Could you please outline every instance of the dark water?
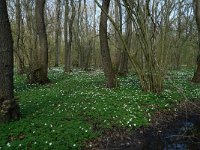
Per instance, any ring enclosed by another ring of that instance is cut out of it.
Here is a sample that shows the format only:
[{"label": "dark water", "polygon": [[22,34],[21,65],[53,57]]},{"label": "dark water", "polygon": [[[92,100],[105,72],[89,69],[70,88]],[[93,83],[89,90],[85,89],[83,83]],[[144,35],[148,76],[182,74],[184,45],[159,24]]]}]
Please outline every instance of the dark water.
[{"label": "dark water", "polygon": [[156,135],[153,134],[154,131],[152,131],[144,137],[144,144],[138,148],[137,148],[134,146],[127,148],[126,150],[142,149],[145,150],[200,150],[200,118],[195,116],[194,116],[187,119],[179,119],[175,121],[170,123],[165,130],[164,130],[160,133],[162,134]]},{"label": "dark water", "polygon": [[173,150],[194,150],[198,149],[200,150],[200,122],[199,117],[191,117],[188,119],[183,119],[177,120],[168,125],[168,128],[160,135],[162,136],[155,137],[148,142],[149,144],[144,147],[144,149],[154,149]]}]

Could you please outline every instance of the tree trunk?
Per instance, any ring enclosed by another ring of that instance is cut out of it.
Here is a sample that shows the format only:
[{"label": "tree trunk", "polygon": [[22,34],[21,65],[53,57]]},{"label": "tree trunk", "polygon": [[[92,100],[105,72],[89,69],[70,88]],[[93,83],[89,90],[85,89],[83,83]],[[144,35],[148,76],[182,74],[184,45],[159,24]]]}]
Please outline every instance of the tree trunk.
[{"label": "tree trunk", "polygon": [[70,67],[68,65],[69,62],[68,57],[69,45],[68,41],[69,29],[69,25],[68,27],[69,21],[69,0],[66,0],[65,3],[65,15],[64,30],[64,37],[65,49],[65,53],[64,62],[65,66],[64,68],[65,72],[70,72]]},{"label": "tree trunk", "polygon": [[118,74],[118,75],[122,76],[126,76],[128,73],[128,52],[124,51],[122,53],[121,51],[120,64]]},{"label": "tree trunk", "polygon": [[81,10],[82,4],[81,0],[79,0],[77,6],[78,4],[76,19],[75,17],[76,21],[74,31],[74,41],[76,44],[75,43],[75,48],[77,52],[77,57],[76,55],[77,59],[76,62],[73,63],[73,66],[80,67],[80,55],[81,49],[81,45],[80,41],[81,43],[81,37],[80,39],[81,35],[81,14],[82,14]]},{"label": "tree trunk", "polygon": [[197,26],[198,30],[198,38],[199,50],[197,58],[197,68],[192,79],[192,81],[196,83],[200,83],[200,1],[198,0],[194,0],[195,8],[194,8],[196,19]]},{"label": "tree trunk", "polygon": [[115,73],[112,66],[112,63],[110,55],[109,47],[108,43],[107,30],[107,19],[108,21],[107,15],[109,11],[109,8],[110,0],[103,0],[102,8],[101,12],[100,21],[100,30],[99,28],[100,43],[101,53],[103,66],[105,75],[107,82],[107,87],[109,88],[113,88],[117,86],[117,82]]},{"label": "tree trunk", "polygon": [[69,19],[69,2],[70,1],[66,0],[65,17],[65,25],[64,29],[65,31],[65,72],[71,72],[71,62],[72,64],[71,57],[72,42],[73,36],[73,23],[75,16],[75,9],[74,2],[75,1],[71,0],[70,3],[72,10],[71,16]]},{"label": "tree trunk", "polygon": [[[116,30],[115,33],[115,45],[116,47],[115,52],[116,50],[115,55],[115,60],[114,67],[116,72],[118,72],[119,71],[120,63],[122,49],[122,45],[119,33],[118,34]],[[120,0],[115,0],[115,22],[117,26],[118,27],[121,34],[122,34],[122,10],[120,2]]]},{"label": "tree trunk", "polygon": [[6,2],[6,0],[1,0],[0,3],[0,52],[0,101],[0,123],[9,121],[12,119],[19,119],[20,115],[20,111],[19,106],[15,100],[14,95],[13,88],[14,90],[13,83],[13,42],[12,38],[10,25],[8,17]]},{"label": "tree trunk", "polygon": [[16,41],[15,46],[15,52],[17,60],[18,65],[17,68],[17,72],[20,74],[24,74],[25,72],[24,58],[23,55],[22,50],[20,48],[21,28],[21,13],[20,0],[16,0],[16,38],[15,43]]},{"label": "tree trunk", "polygon": [[85,21],[85,27],[86,25],[85,29],[86,28],[84,36],[85,37],[83,41],[84,41],[84,51],[83,49],[84,57],[84,65],[82,69],[86,71],[90,70],[89,69],[89,66],[91,58],[92,48],[89,29],[89,24],[88,13],[86,0],[84,0],[84,5]]},{"label": "tree trunk", "polygon": [[33,36],[36,35],[35,32],[33,24],[34,24],[33,17],[32,13],[33,9],[31,5],[29,0],[27,1],[28,0],[24,1],[23,0],[23,4],[25,16],[26,20],[25,18],[26,24],[25,22],[27,29],[28,30],[26,30],[29,36],[27,37],[26,38],[28,42],[26,43],[28,43],[27,47],[29,55],[29,60],[28,62],[29,66],[29,70],[32,70],[33,65],[34,67],[33,63],[34,65],[33,55],[33,51],[35,47],[34,46],[34,39],[37,39]]},{"label": "tree trunk", "polygon": [[[93,22],[93,38],[94,36],[93,40],[93,44],[92,59],[92,64],[95,69],[97,67],[97,63],[96,48],[96,37],[95,39],[96,35],[96,15],[94,15]],[[96,5],[95,0],[94,1],[94,14],[96,14],[97,10],[96,9]]]},{"label": "tree trunk", "polygon": [[[127,48],[130,52],[131,47],[132,35],[132,18],[130,14],[127,12],[130,10],[127,10],[126,19],[126,35],[125,40],[127,47]],[[128,74],[128,52],[126,51],[122,51],[121,53],[120,64],[118,74],[122,76],[124,76]],[[129,5],[132,10],[133,6],[131,2],[129,2]]]},{"label": "tree trunk", "polygon": [[38,66],[34,68],[31,69],[33,69],[31,72],[30,83],[35,83],[44,84],[49,83],[49,80],[47,76],[48,74],[48,46],[46,30],[44,18],[44,14],[45,0],[36,0],[35,7],[36,22],[37,40],[39,43],[39,55]]},{"label": "tree trunk", "polygon": [[61,0],[57,0],[56,13],[56,25],[55,40],[55,67],[58,67],[59,65],[59,55],[61,44]]}]

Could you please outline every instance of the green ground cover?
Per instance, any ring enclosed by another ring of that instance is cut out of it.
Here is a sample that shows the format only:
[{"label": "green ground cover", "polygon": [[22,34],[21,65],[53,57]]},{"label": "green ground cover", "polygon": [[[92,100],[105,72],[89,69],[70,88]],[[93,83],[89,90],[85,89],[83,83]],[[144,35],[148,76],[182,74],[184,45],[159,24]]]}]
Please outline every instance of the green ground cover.
[{"label": "green ground cover", "polygon": [[[137,77],[134,75],[118,79],[120,84],[118,88],[112,90],[104,88],[104,76],[101,71],[97,71],[88,73],[77,71],[68,75],[62,73],[62,71],[51,70],[49,76],[52,82],[48,85],[43,86],[39,85],[29,85],[24,81],[26,81],[25,77],[15,76],[15,92],[20,104],[22,116],[21,120],[0,125],[0,149],[61,149],[80,149],[89,140],[98,137],[101,133],[101,129],[116,127],[136,128],[142,125],[147,125],[151,117],[155,111],[165,109],[174,109],[173,106],[177,103],[181,101],[186,97],[189,99],[196,100],[200,97],[200,86],[189,82],[189,80],[193,74],[191,70],[171,71],[165,81],[165,88],[162,93],[158,95],[141,91]],[[94,127],[100,130],[94,130]]]}]

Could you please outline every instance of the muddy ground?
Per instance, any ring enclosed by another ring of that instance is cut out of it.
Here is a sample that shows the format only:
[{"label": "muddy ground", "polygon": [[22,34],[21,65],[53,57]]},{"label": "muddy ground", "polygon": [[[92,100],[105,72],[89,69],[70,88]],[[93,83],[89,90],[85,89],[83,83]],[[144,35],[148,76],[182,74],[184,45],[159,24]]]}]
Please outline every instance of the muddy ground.
[{"label": "muddy ground", "polygon": [[175,149],[182,150],[196,150],[200,149],[200,102],[194,102],[186,101],[178,104],[174,110],[167,110],[157,111],[151,120],[152,120],[148,127],[141,127],[137,129],[131,131],[124,128],[118,128],[114,127],[110,130],[102,130],[102,136],[92,141],[88,141],[86,144],[85,150],[91,149],[94,150],[165,150],[171,150]]}]

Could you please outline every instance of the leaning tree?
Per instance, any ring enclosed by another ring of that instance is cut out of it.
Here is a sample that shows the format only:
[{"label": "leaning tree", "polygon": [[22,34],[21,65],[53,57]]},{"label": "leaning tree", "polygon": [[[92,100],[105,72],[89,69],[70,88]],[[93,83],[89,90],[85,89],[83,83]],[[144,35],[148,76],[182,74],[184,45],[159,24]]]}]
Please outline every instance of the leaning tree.
[{"label": "leaning tree", "polygon": [[13,42],[12,38],[11,29],[8,17],[7,9],[6,0],[1,0],[0,3],[0,123],[9,121],[13,119],[19,119],[20,115],[20,110],[19,106],[15,100],[14,97],[14,93],[13,88],[14,90],[13,83]]}]

